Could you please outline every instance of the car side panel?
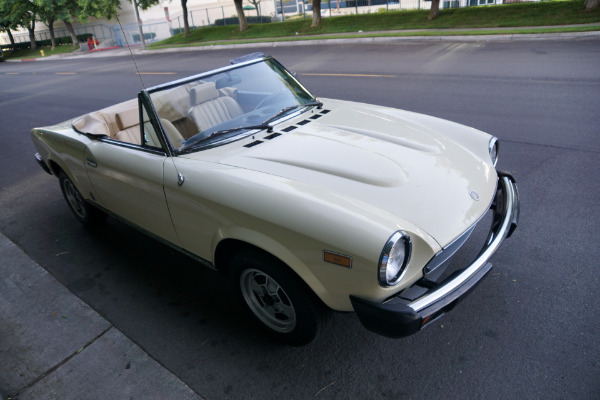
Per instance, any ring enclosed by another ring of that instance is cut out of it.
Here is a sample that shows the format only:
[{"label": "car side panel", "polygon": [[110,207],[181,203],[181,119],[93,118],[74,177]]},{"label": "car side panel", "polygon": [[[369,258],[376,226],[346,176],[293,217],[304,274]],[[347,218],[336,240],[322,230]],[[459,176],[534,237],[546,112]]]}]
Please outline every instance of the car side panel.
[{"label": "car side panel", "polygon": [[85,155],[87,172],[93,187],[92,193],[96,203],[117,216],[136,226],[176,245],[180,245],[179,241],[172,224],[163,189],[163,165],[168,158],[164,155],[160,155],[134,148],[120,145],[106,141],[94,141],[88,144]]},{"label": "car side panel", "polygon": [[[84,197],[89,200],[89,194],[91,187],[84,165],[84,154],[86,145],[92,141],[84,135],[74,132],[69,125],[58,125],[52,129],[44,128],[34,129],[31,134],[34,145],[44,161],[51,169],[53,164],[55,164],[66,173],[78,188]],[[52,169],[52,173],[58,175],[58,170]]]}]

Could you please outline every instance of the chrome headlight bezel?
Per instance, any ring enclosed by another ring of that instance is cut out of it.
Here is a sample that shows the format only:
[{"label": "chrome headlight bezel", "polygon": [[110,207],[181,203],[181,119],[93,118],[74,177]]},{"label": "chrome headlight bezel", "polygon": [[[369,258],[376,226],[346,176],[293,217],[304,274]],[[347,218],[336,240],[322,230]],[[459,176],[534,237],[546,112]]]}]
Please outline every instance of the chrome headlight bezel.
[{"label": "chrome headlight bezel", "polygon": [[488,147],[490,158],[494,167],[496,167],[496,166],[498,159],[498,151],[499,145],[498,141],[496,137],[492,137],[489,142]]},{"label": "chrome headlight bezel", "polygon": [[[412,242],[410,237],[405,231],[397,231],[388,239],[381,253],[379,264],[378,276],[379,284],[383,287],[391,287],[397,285],[406,273],[408,264],[410,260],[412,249]],[[402,254],[402,259],[398,256]]]}]

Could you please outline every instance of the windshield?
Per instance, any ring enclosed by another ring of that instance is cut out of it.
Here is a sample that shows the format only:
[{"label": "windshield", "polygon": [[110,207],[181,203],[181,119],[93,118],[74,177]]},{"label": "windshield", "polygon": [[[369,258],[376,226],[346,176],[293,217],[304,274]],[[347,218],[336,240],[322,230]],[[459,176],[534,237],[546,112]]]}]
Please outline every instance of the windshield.
[{"label": "windshield", "polygon": [[181,84],[150,93],[150,97],[159,119],[173,147],[180,150],[200,149],[204,147],[227,143],[244,136],[253,129],[268,129],[280,119],[297,110],[301,110],[318,104],[310,93],[284,68],[271,58],[259,62],[200,77],[195,80],[182,80]]}]

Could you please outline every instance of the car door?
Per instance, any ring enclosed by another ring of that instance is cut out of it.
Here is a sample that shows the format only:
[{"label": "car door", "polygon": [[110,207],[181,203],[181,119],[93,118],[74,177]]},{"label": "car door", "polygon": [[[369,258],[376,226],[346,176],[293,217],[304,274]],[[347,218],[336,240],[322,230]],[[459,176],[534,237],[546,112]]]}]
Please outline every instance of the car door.
[{"label": "car door", "polygon": [[[134,144],[107,138],[92,141],[86,148],[85,157],[86,168],[93,190],[90,197],[97,203],[116,216],[145,231],[179,246],[179,242],[171,220],[163,188],[164,164],[170,160],[162,144],[157,138],[156,131],[151,123],[142,124],[143,129],[142,134],[144,139],[141,145]],[[142,107],[142,120],[148,121],[146,109]]]}]

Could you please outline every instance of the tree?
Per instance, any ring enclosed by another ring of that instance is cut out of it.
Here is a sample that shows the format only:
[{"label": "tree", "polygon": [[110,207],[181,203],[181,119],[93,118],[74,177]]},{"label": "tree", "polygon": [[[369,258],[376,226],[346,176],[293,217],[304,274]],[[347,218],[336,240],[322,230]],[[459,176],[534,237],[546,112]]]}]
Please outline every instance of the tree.
[{"label": "tree", "polygon": [[183,12],[184,30],[184,36],[187,37],[190,35],[190,31],[188,17],[187,4],[187,0],[181,0],[181,4]]},{"label": "tree", "polygon": [[12,36],[11,29],[17,28],[14,22],[10,17],[10,14],[8,9],[8,5],[6,1],[0,0],[0,32],[7,32],[11,45],[14,49],[15,44],[13,34]]},{"label": "tree", "polygon": [[590,10],[600,7],[600,0],[585,0],[584,3],[585,9],[589,11]]},{"label": "tree", "polygon": [[439,13],[439,1],[441,0],[431,0],[431,7],[430,12],[427,19],[430,20],[432,20],[438,17]]},{"label": "tree", "polygon": [[242,32],[248,29],[248,25],[245,17],[242,2],[243,4],[243,0],[234,0],[234,2],[239,22],[240,28],[240,32]]},{"label": "tree", "polygon": [[[255,8],[257,12],[257,17],[261,17],[260,8],[260,4],[261,0],[248,0],[250,4],[252,4]],[[261,21],[262,23],[262,18]]]},{"label": "tree", "polygon": [[312,12],[313,10],[312,17],[312,22],[311,27],[316,27],[320,25],[322,21],[321,14],[321,0],[312,0]]},{"label": "tree", "polygon": [[[10,32],[10,29],[16,29],[21,26],[26,27],[28,31],[32,49],[37,49],[37,45],[35,41],[35,26],[37,10],[37,7],[34,3],[27,0],[0,0],[0,15],[1,27]],[[13,41],[12,35],[9,35]]]},{"label": "tree", "polygon": [[38,15],[41,21],[45,23],[48,27],[50,35],[51,45],[51,50],[54,50],[56,47],[56,43],[54,31],[54,23],[57,19],[57,15],[60,11],[57,4],[55,0],[36,0],[34,1],[38,8]]}]

